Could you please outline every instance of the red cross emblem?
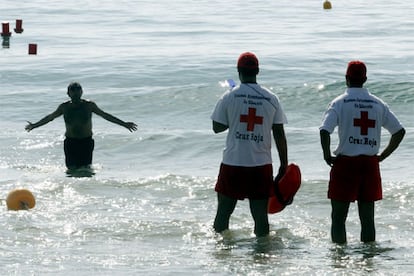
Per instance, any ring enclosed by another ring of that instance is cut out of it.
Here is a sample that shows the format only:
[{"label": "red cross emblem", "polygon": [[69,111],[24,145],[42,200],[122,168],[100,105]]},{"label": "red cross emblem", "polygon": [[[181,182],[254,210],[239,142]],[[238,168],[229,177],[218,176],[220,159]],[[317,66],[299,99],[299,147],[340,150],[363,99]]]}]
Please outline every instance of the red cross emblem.
[{"label": "red cross emblem", "polygon": [[240,122],[247,123],[247,131],[253,131],[256,123],[260,125],[263,124],[263,117],[261,116],[256,116],[256,108],[249,108],[248,110],[248,114],[246,115],[240,115]]},{"label": "red cross emblem", "polygon": [[361,118],[354,118],[354,126],[359,127],[360,127],[360,134],[363,135],[367,135],[368,133],[368,128],[374,128],[375,126],[376,121],[368,118],[368,112],[366,111],[361,111]]}]

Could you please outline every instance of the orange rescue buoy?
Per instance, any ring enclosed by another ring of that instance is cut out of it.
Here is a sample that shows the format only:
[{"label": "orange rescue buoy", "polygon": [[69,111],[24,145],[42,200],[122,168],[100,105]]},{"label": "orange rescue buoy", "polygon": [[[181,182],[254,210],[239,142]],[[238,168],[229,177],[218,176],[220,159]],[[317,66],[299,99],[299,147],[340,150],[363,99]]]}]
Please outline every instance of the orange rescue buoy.
[{"label": "orange rescue buoy", "polygon": [[286,206],[291,204],[293,200],[294,196],[298,190],[301,184],[301,174],[299,166],[291,162],[288,166],[284,175],[278,183],[274,183],[274,195],[269,198],[268,207],[268,213],[272,214],[277,213],[283,210]]},{"label": "orange rescue buoy", "polygon": [[27,210],[33,208],[35,205],[35,199],[33,195],[29,190],[25,189],[17,189],[10,191],[7,197],[6,201],[8,209],[17,211],[18,210]]}]

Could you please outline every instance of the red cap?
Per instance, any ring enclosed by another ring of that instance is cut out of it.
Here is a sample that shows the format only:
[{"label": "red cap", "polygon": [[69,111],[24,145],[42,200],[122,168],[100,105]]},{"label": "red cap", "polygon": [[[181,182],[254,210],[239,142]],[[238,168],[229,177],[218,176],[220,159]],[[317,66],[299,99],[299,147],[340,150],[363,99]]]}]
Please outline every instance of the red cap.
[{"label": "red cap", "polygon": [[366,78],[367,69],[364,63],[360,61],[356,60],[358,61],[350,61],[348,64],[347,73],[346,71],[346,76],[353,80],[360,81],[364,81]]},{"label": "red cap", "polygon": [[259,67],[259,63],[257,58],[253,53],[249,52],[244,52],[246,53],[242,53],[239,58],[237,64],[237,68],[256,69],[260,68]]}]

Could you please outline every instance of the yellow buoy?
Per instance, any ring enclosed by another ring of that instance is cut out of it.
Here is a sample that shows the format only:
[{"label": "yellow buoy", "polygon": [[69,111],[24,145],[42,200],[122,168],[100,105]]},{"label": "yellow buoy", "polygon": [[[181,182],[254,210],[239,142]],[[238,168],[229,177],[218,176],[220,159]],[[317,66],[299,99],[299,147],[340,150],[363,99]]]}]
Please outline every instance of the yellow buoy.
[{"label": "yellow buoy", "polygon": [[7,206],[9,210],[27,210],[33,208],[35,205],[35,199],[33,195],[29,190],[25,189],[16,189],[11,191],[10,191],[8,195],[6,200]]},{"label": "yellow buoy", "polygon": [[323,3],[323,8],[326,9],[331,9],[332,7],[331,2],[330,2],[327,0]]}]

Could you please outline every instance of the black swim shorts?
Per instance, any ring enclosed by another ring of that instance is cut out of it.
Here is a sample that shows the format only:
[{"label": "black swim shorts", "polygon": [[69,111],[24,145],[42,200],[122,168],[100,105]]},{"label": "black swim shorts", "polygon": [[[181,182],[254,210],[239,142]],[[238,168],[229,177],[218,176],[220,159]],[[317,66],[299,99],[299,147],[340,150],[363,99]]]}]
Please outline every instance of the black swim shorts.
[{"label": "black swim shorts", "polygon": [[65,161],[67,168],[77,168],[91,165],[92,161],[92,157],[94,148],[94,140],[90,137],[78,139],[76,138],[69,138],[67,137],[64,141],[64,145]]}]

